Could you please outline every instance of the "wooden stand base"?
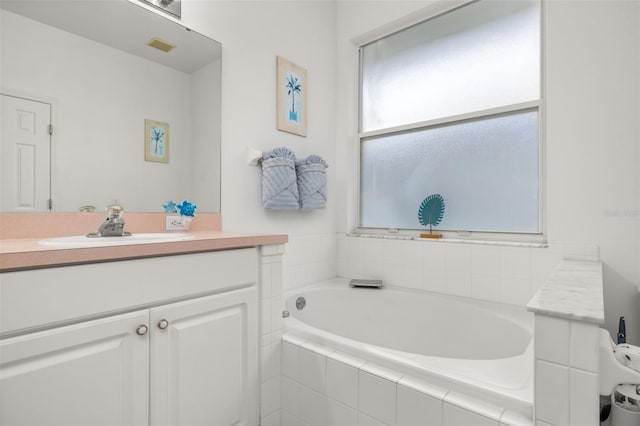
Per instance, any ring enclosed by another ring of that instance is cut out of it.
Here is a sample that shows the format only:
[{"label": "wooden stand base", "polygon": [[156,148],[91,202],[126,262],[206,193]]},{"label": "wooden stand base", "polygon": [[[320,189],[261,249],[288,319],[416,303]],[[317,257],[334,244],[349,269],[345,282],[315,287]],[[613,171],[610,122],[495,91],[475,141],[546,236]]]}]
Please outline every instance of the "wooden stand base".
[{"label": "wooden stand base", "polygon": [[442,238],[442,234],[420,234],[420,238],[441,239],[439,238]]}]

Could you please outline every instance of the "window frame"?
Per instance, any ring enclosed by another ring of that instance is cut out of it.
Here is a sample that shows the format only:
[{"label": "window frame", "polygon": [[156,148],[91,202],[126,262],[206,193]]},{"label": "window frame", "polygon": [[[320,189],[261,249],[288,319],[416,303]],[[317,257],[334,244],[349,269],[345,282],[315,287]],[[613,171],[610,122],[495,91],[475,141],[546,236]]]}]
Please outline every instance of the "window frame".
[{"label": "window frame", "polygon": [[534,109],[538,111],[538,232],[484,231],[452,230],[438,229],[445,239],[496,241],[535,243],[546,243],[547,238],[546,205],[546,77],[545,51],[546,41],[544,28],[545,16],[545,0],[540,0],[540,32],[539,49],[540,79],[539,84],[540,96],[537,100],[524,102],[413,123],[363,132],[362,127],[363,117],[363,95],[362,91],[363,79],[363,48],[367,45],[418,24],[438,17],[480,0],[459,0],[453,3],[446,0],[442,0],[405,19],[393,22],[352,42],[352,52],[355,57],[357,71],[355,92],[357,93],[354,152],[356,165],[354,174],[351,221],[353,226],[348,226],[355,234],[396,236],[405,238],[415,237],[424,232],[424,228],[417,228],[408,229],[369,227],[361,225],[361,146],[365,139],[378,136],[403,133],[471,120]]}]

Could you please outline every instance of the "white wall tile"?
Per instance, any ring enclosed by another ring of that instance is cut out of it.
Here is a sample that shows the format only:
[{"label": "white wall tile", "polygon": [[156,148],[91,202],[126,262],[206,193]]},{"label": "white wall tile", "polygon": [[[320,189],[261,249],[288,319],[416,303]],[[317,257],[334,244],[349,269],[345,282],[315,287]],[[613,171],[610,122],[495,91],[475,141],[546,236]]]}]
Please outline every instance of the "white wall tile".
[{"label": "white wall tile", "polygon": [[281,426],[303,426],[301,422],[298,418],[298,417],[282,409],[281,414]]},{"label": "white wall tile", "polygon": [[365,244],[365,261],[373,263],[381,263],[385,261],[384,252],[384,245],[385,241],[380,239],[374,238],[367,238]]},{"label": "white wall tile", "polygon": [[326,396],[303,386],[299,386],[298,391],[298,417],[304,422],[312,426],[325,426],[326,422]]},{"label": "white wall tile", "polygon": [[472,265],[471,270],[472,274],[495,275],[499,275],[499,256],[500,254],[498,246],[474,245],[471,251],[471,259]]},{"label": "white wall tile", "polygon": [[569,365],[569,358],[570,352],[569,348],[570,342],[570,332],[571,322],[565,319],[552,317],[544,315],[535,315],[535,337],[543,336],[543,338],[537,338],[534,340],[535,348],[535,358],[564,365]]},{"label": "white wall tile", "polygon": [[262,382],[277,376],[280,375],[281,353],[281,346],[280,342],[276,342],[278,343],[268,345],[263,347],[262,350],[261,376]]},{"label": "white wall tile", "polygon": [[281,424],[281,414],[280,410],[277,410],[271,414],[266,416],[261,419],[261,426],[280,426]]},{"label": "white wall tile", "polygon": [[262,334],[271,333],[273,329],[272,328],[272,316],[271,299],[267,299],[262,302]]},{"label": "white wall tile", "polygon": [[443,426],[498,426],[499,424],[497,421],[484,417],[445,402],[443,412]]},{"label": "white wall tile", "polygon": [[503,276],[526,278],[530,278],[531,274],[531,261],[530,248],[526,247],[512,247],[500,246],[500,259],[499,259],[500,275]]},{"label": "white wall tile", "polygon": [[467,244],[447,243],[446,246],[446,261],[447,275],[449,278],[450,272],[462,273],[470,276],[471,272],[471,246]]},{"label": "white wall tile", "polygon": [[384,271],[383,280],[387,285],[400,286],[402,282],[402,265],[398,263],[384,263]]},{"label": "white wall tile", "polygon": [[309,284],[308,279],[306,272],[306,265],[298,265],[288,266],[284,268],[284,273],[286,277],[283,283],[283,287],[289,290],[302,287]]},{"label": "white wall tile", "polygon": [[360,279],[365,276],[365,266],[364,261],[360,260],[352,260],[348,262],[348,272],[347,276],[351,278]]},{"label": "white wall tile", "polygon": [[358,408],[358,369],[341,362],[329,358],[327,361],[327,375],[326,384],[328,396],[349,406],[354,408]]},{"label": "white wall tile", "polygon": [[273,297],[271,300],[272,317],[271,330],[274,331],[282,329],[282,312],[284,308],[282,295],[277,297]]},{"label": "white wall tile", "polygon": [[396,418],[396,383],[378,377],[361,370],[359,373],[359,390],[358,395],[359,399],[358,404],[359,411],[384,423],[391,426],[395,424]]},{"label": "white wall tile", "polygon": [[598,387],[599,383],[598,376],[595,374],[579,370],[571,369],[570,374],[570,424],[578,426],[599,426],[599,394]]},{"label": "white wall tile", "polygon": [[381,262],[365,262],[365,278],[376,279],[380,279],[384,281],[385,274],[384,270],[385,264]]},{"label": "white wall tile", "polygon": [[299,376],[299,347],[286,341],[282,343],[282,373],[286,376],[291,378],[297,381]]},{"label": "white wall tile", "polygon": [[341,259],[339,258],[337,262],[337,275],[341,277],[348,277],[348,269],[349,263],[347,260]]},{"label": "white wall tile", "polygon": [[336,236],[337,254],[338,259],[344,260],[348,260],[349,259],[348,254],[348,238],[344,233],[340,233]]},{"label": "white wall tile", "polygon": [[425,267],[423,274],[423,289],[427,291],[435,292],[440,293],[446,293],[447,278],[446,271],[444,267],[437,268]]},{"label": "white wall tile", "polygon": [[443,407],[443,402],[415,390],[399,384],[397,388],[397,426],[404,426],[426,425],[435,426],[441,426],[443,421],[442,417]]},{"label": "white wall tile", "polygon": [[542,280],[545,281],[563,258],[563,248],[551,246],[546,248],[531,248],[531,275],[532,279]]},{"label": "white wall tile", "polygon": [[584,247],[583,245],[571,244],[567,244],[564,248],[564,258],[567,259],[573,259],[582,260],[584,256]]},{"label": "white wall tile", "polygon": [[281,405],[280,397],[281,391],[280,387],[281,381],[281,377],[276,377],[269,380],[262,384],[261,389],[261,414],[266,416],[279,409]]},{"label": "white wall tile", "polygon": [[347,237],[347,259],[354,261],[364,261],[365,259],[364,253],[365,253],[364,249],[365,245],[365,238],[353,237]]},{"label": "white wall tile", "polygon": [[413,266],[422,268],[423,264],[423,241],[403,241],[402,246],[402,264],[405,266]]},{"label": "white wall tile", "polygon": [[336,234],[334,233],[322,234],[316,241],[318,260],[326,260],[335,259],[336,255],[337,241]]},{"label": "white wall tile", "polygon": [[500,302],[522,306],[526,305],[529,301],[531,297],[530,290],[531,284],[531,280],[528,278],[508,276],[500,275]]},{"label": "white wall tile", "polygon": [[466,297],[471,297],[472,293],[472,283],[471,274],[463,271],[459,271],[454,269],[447,269],[446,283],[447,293],[448,294]]},{"label": "white wall tile", "polygon": [[287,411],[293,415],[297,417],[298,415],[298,405],[299,407],[298,396],[299,393],[298,388],[299,386],[297,382],[288,378],[283,376],[281,379],[281,408]]},{"label": "white wall tile", "polygon": [[565,425],[569,423],[569,371],[568,367],[564,367],[536,359],[534,393],[534,405],[536,412],[536,420],[543,421],[555,425]]},{"label": "white wall tile", "polygon": [[357,411],[327,397],[326,414],[326,426],[358,426],[358,415]]},{"label": "white wall tile", "polygon": [[323,394],[326,393],[326,357],[305,348],[300,348],[299,353],[299,382],[303,385]]},{"label": "white wall tile", "polygon": [[[272,263],[262,263],[262,276],[260,288],[261,288],[261,298],[264,299],[270,298],[272,293]],[[279,267],[275,269],[280,269]]]},{"label": "white wall tile", "polygon": [[425,268],[433,268],[438,269],[442,268],[446,269],[446,250],[447,244],[442,242],[423,242],[423,264]]},{"label": "white wall tile", "polygon": [[493,275],[475,274],[472,275],[472,297],[478,299],[492,301],[496,302],[500,300],[500,278],[497,274]]},{"label": "white wall tile", "polygon": [[282,295],[283,283],[283,264],[280,262],[272,264],[271,270],[271,296],[278,296]]},{"label": "white wall tile", "polygon": [[571,342],[570,367],[578,368],[595,373],[599,372],[599,330],[598,326],[594,324],[572,321],[571,324]]},{"label": "white wall tile", "polygon": [[385,263],[400,265],[402,264],[402,248],[403,240],[385,240],[383,252],[384,260]]},{"label": "white wall tile", "polygon": [[417,289],[421,289],[423,285],[423,270],[422,266],[406,265],[402,265],[402,287]]}]

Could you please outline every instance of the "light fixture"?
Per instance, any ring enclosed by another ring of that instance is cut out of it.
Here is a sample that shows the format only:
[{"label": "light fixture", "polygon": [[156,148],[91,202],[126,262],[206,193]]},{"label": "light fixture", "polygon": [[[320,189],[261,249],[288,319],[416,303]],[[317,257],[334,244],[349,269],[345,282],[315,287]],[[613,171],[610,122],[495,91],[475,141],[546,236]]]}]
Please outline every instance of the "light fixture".
[{"label": "light fixture", "polygon": [[161,39],[157,37],[152,37],[147,43],[148,46],[152,47],[167,53],[169,52],[176,47],[174,44],[168,42]]}]

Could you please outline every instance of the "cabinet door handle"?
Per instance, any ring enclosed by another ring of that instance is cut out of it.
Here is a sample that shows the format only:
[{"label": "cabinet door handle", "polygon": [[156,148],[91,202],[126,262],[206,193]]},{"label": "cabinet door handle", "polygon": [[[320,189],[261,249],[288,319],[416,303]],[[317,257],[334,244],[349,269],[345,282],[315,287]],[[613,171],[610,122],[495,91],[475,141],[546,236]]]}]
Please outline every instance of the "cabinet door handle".
[{"label": "cabinet door handle", "polygon": [[163,330],[167,328],[169,324],[169,321],[165,319],[161,319],[158,323],[158,328],[163,329]]},{"label": "cabinet door handle", "polygon": [[136,329],[136,333],[141,336],[145,335],[148,331],[148,328],[145,324],[141,325]]}]

